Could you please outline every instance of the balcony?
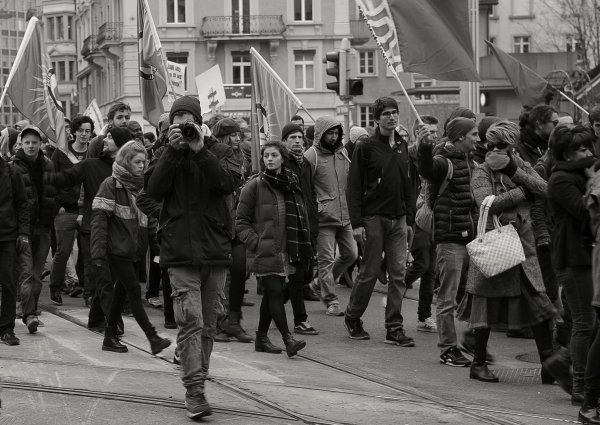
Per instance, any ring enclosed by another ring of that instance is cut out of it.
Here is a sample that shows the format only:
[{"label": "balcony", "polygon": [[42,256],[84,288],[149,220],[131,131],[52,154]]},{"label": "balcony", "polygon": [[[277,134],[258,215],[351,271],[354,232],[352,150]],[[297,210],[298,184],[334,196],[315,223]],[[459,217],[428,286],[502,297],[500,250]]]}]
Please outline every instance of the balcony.
[{"label": "balcony", "polygon": [[204,17],[202,22],[201,33],[204,38],[238,38],[263,37],[268,38],[277,37],[281,37],[286,28],[281,15],[245,15],[243,16],[214,16]]},{"label": "balcony", "polygon": [[360,45],[364,44],[369,41],[373,37],[368,26],[364,19],[354,20],[350,21],[350,31],[352,38],[350,41],[352,45]]},{"label": "balcony", "polygon": [[103,24],[99,27],[98,32],[96,39],[97,44],[101,45],[106,42],[116,42],[120,41],[122,32],[122,22],[108,22]]},{"label": "balcony", "polygon": [[95,49],[96,51],[96,36],[94,35],[90,35],[83,40],[81,51],[81,55],[85,58],[91,54]]}]

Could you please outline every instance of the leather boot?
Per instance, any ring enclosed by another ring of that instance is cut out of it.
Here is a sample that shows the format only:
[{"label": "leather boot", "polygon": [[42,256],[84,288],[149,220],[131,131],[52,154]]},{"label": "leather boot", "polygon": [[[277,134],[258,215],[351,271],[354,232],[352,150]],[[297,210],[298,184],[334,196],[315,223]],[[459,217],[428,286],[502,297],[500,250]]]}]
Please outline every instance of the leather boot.
[{"label": "leather boot", "polygon": [[498,377],[491,372],[488,368],[485,362],[478,363],[474,362],[470,368],[470,378],[478,380],[484,382],[499,382]]},{"label": "leather boot", "polygon": [[285,344],[288,357],[292,357],[297,354],[297,352],[304,348],[306,345],[306,341],[302,340],[295,340],[291,333],[288,333],[283,336],[283,340]]},{"label": "leather boot", "polygon": [[598,403],[598,394],[592,394],[588,393],[585,397],[583,404],[580,410],[578,415],[578,419],[584,424],[600,424],[599,408]]},{"label": "leather boot", "polygon": [[245,332],[240,323],[241,319],[241,312],[235,312],[229,311],[229,319],[227,325],[224,329],[226,333],[233,336],[240,342],[248,343],[253,341],[253,338]]},{"label": "leather boot", "polygon": [[570,395],[573,393],[573,376],[571,370],[571,362],[569,352],[566,348],[561,348],[553,352],[549,351],[540,353],[540,357],[542,361],[542,377],[543,383],[549,383],[550,379],[547,375],[551,375],[558,383],[562,389]]},{"label": "leather boot", "polygon": [[102,347],[102,351],[111,351],[120,353],[124,353],[128,351],[127,346],[121,344],[116,334],[114,327],[108,327],[108,325],[105,329],[105,334]]},{"label": "leather boot", "polygon": [[256,331],[255,348],[255,352],[263,352],[267,353],[280,354],[282,351],[282,349],[272,344],[266,332]]},{"label": "leather boot", "polygon": [[148,342],[149,341],[152,354],[155,355],[159,353],[164,349],[171,345],[171,340],[167,338],[163,338],[159,336],[156,332],[154,328],[150,328],[152,329],[147,333]]},{"label": "leather boot", "polygon": [[583,372],[573,371],[573,388],[571,398],[571,405],[582,405],[584,401],[584,377],[585,373]]}]

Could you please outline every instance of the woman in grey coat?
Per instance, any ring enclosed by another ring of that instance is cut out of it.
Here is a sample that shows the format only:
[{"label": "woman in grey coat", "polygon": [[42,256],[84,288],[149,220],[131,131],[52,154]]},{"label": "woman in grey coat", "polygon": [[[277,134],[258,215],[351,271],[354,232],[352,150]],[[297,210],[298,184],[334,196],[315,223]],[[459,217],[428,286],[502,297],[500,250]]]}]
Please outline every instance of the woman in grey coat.
[{"label": "woman in grey coat", "polygon": [[[547,184],[532,168],[529,164],[520,159],[512,150],[519,137],[519,130],[516,124],[508,121],[502,121],[490,127],[486,134],[488,151],[484,163],[473,172],[471,187],[478,206],[489,195],[497,196],[490,209],[486,230],[493,229],[492,215],[497,215],[501,225],[513,224],[519,234],[526,257],[525,262],[491,278],[486,278],[471,261],[465,295],[458,309],[459,318],[468,322],[475,334],[475,355],[470,371],[470,378],[488,382],[498,382],[498,378],[486,367],[486,350],[491,326],[503,325],[511,329],[532,328],[541,362],[553,355],[551,327],[551,321],[556,315],[553,305],[546,294],[538,261],[536,256],[535,243],[529,211],[534,197],[546,197]],[[544,368],[543,382],[553,381]]]}]

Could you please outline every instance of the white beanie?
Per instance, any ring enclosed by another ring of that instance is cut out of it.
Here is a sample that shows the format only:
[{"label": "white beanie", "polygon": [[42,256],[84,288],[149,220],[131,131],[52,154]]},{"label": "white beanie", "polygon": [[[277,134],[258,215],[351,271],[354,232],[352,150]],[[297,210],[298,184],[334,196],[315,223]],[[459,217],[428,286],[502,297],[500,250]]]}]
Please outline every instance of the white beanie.
[{"label": "white beanie", "polygon": [[356,143],[356,142],[360,137],[364,135],[368,136],[368,133],[364,128],[356,126],[350,129],[350,142],[352,143]]}]

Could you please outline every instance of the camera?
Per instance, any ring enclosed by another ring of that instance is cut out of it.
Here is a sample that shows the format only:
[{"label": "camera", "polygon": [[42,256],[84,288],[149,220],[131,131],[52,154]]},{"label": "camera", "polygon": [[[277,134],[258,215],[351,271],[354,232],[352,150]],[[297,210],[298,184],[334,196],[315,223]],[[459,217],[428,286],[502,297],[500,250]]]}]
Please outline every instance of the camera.
[{"label": "camera", "polygon": [[193,140],[197,138],[198,136],[198,132],[195,125],[191,122],[187,122],[183,124],[180,124],[178,128],[181,130],[184,140],[188,142]]}]

